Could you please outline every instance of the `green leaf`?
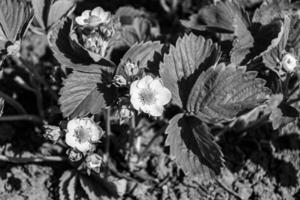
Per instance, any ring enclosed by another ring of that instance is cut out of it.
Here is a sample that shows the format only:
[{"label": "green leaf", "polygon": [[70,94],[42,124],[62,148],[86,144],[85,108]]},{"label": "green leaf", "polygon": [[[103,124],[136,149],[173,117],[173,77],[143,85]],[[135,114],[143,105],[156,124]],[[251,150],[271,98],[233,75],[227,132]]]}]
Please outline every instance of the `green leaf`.
[{"label": "green leaf", "polygon": [[77,179],[77,175],[74,171],[68,170],[62,174],[62,175],[59,180],[59,199],[62,200],[75,200],[76,191]]},{"label": "green leaf", "polygon": [[252,71],[246,71],[246,67],[237,67],[236,65],[232,64],[226,67],[224,63],[221,63],[210,68],[199,76],[190,93],[188,101],[187,110],[191,113],[197,115],[202,120],[209,123],[232,120],[238,114],[241,112],[252,109],[267,100],[271,92],[270,90],[264,86],[266,81],[256,77],[258,72]]},{"label": "green leaf", "polygon": [[210,40],[206,40],[201,36],[196,37],[194,34],[190,34],[178,39],[175,47],[172,45],[168,54],[165,55],[163,63],[160,64],[160,68],[159,72],[164,84],[172,93],[173,103],[181,107],[186,107],[187,99],[191,89],[199,74],[209,66],[215,64],[219,58],[219,50],[216,44],[215,44]]},{"label": "green leaf", "polygon": [[241,18],[237,16],[234,19],[233,23],[234,31],[235,38],[233,42],[233,48],[230,53],[231,58],[231,62],[236,64],[240,64],[250,52],[250,49],[253,47],[254,39],[248,29],[249,24],[245,24]]},{"label": "green leaf", "polygon": [[28,27],[30,23],[33,16],[32,10],[30,4],[25,1],[21,0],[1,0],[0,3],[0,29],[2,29],[0,32],[0,40],[6,40],[3,42],[5,42],[9,41],[13,43],[17,40],[21,39]]},{"label": "green leaf", "polygon": [[79,178],[81,187],[82,187],[85,192],[90,200],[111,200],[118,196],[116,190],[116,186],[112,183],[105,180],[99,177],[89,176],[83,175],[82,173]]},{"label": "green leaf", "polygon": [[74,50],[74,45],[71,45],[71,40],[69,34],[71,30],[72,22],[69,18],[66,18],[53,27],[53,29],[49,32],[48,37],[50,47],[55,57],[61,65],[78,71],[96,73],[101,73],[101,71],[114,72],[115,68],[115,64],[110,61],[103,59],[98,62],[94,62],[94,60],[90,58],[89,54],[85,51]]},{"label": "green leaf", "polygon": [[245,18],[245,14],[240,6],[238,1],[234,0],[232,1],[218,1],[215,5],[213,4],[204,7],[200,9],[198,13],[191,16],[189,20],[181,20],[181,23],[186,27],[202,31],[206,30],[208,31],[226,33],[234,33],[234,28],[233,24],[234,18],[238,17],[242,20],[246,20]]},{"label": "green leaf", "polygon": [[107,79],[111,79],[110,74],[98,73],[87,73],[75,71],[71,74],[70,74],[64,82],[64,85],[60,91],[60,96],[59,101],[60,107],[64,117],[70,117],[70,118],[87,116],[85,115],[90,114],[96,114],[100,112],[102,108],[106,107],[112,100],[112,95],[115,92],[106,85]]},{"label": "green leaf", "polygon": [[288,39],[290,27],[290,19],[287,15],[282,19],[278,19],[273,23],[278,23],[280,27],[280,32],[279,32],[277,37],[272,40],[270,45],[269,46],[261,55],[263,59],[263,63],[270,69],[278,73],[281,69],[280,63],[285,53],[286,46]]},{"label": "green leaf", "polygon": [[161,51],[162,45],[159,41],[152,42],[148,41],[150,42],[136,44],[131,47],[125,54],[121,60],[116,71],[116,74],[124,76],[126,78],[127,76],[124,71],[124,67],[125,63],[129,60],[133,63],[138,64],[139,69],[143,69],[147,68],[148,64],[149,61],[153,61],[155,52],[158,53]]},{"label": "green leaf", "polygon": [[196,175],[206,180],[208,180],[215,177],[215,175],[220,173],[221,167],[222,169],[224,163],[223,159],[223,155],[221,151],[219,146],[213,141],[213,137],[210,133],[209,128],[202,122],[198,119],[194,117],[188,117],[183,114],[178,114],[171,119],[166,131],[168,135],[166,141],[166,145],[170,147],[170,153],[171,157],[175,158],[177,164],[184,172],[193,176]]},{"label": "green leaf", "polygon": [[119,7],[117,11],[115,12],[115,16],[118,17],[122,25],[129,25],[133,23],[134,18],[143,16],[146,14],[143,11],[136,9],[130,6],[122,6],[124,7]]},{"label": "green leaf", "polygon": [[266,25],[270,23],[276,18],[281,17],[284,10],[289,9],[291,5],[290,6],[289,0],[270,0],[268,1],[264,1],[259,8],[255,10],[252,20],[253,23],[259,23],[263,25]]},{"label": "green leaf", "polygon": [[47,31],[56,23],[61,19],[69,14],[74,10],[75,6],[75,4],[73,0],[57,0],[53,2],[52,0],[32,0],[33,9],[34,9],[35,16],[41,27],[46,31]]},{"label": "green leaf", "polygon": [[292,53],[298,57],[300,58],[300,17],[299,15],[295,13],[296,14],[291,15],[290,29],[288,37],[287,45],[286,46],[286,50],[291,53]]},{"label": "green leaf", "polygon": [[121,24],[121,26],[117,31],[116,33],[110,41],[109,44],[108,55],[110,59],[113,51],[117,49],[123,49],[128,48],[134,45],[134,44],[149,41],[151,37],[151,22],[146,18],[142,16],[138,16],[133,18],[131,17],[125,21],[126,24]]}]

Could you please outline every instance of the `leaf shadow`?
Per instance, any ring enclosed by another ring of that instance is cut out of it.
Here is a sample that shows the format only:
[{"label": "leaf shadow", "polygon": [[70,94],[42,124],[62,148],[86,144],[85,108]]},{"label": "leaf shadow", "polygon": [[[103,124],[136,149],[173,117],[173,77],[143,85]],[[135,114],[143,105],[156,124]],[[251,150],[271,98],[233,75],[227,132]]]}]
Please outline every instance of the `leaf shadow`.
[{"label": "leaf shadow", "polygon": [[[233,172],[238,172],[244,169],[246,161],[249,160],[255,165],[261,167],[265,172],[267,177],[273,178],[284,187],[294,187],[298,185],[298,181],[297,176],[298,170],[292,162],[285,160],[286,156],[283,151],[288,150],[300,150],[300,140],[299,135],[296,141],[295,139],[295,135],[287,136],[279,136],[277,131],[273,131],[270,125],[247,133],[240,134],[235,132],[228,132],[221,138],[220,145],[222,148],[226,162],[226,166]],[[293,145],[291,145],[286,141],[290,141]],[[275,152],[273,151],[275,146]]]},{"label": "leaf shadow", "polygon": [[219,53],[219,49],[216,47],[217,48],[213,48],[211,54],[198,66],[197,67],[195,71],[187,77],[184,77],[178,81],[179,90],[179,94],[182,101],[183,106],[186,107],[190,92],[192,89],[199,76],[200,76],[203,71],[205,71],[217,62],[220,55]]}]

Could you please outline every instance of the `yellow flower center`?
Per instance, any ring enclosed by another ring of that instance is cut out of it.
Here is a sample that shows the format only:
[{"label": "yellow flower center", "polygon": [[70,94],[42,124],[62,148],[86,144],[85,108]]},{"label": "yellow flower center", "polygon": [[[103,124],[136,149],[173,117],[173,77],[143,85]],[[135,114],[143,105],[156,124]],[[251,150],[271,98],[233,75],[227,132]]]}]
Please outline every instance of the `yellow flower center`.
[{"label": "yellow flower center", "polygon": [[150,105],[155,103],[156,100],[155,95],[150,89],[144,89],[140,92],[139,96],[140,100],[141,100],[142,104],[146,105]]},{"label": "yellow flower center", "polygon": [[80,143],[84,143],[90,141],[90,136],[89,131],[90,133],[90,129],[86,128],[84,128],[81,126],[79,127],[75,130],[74,138],[75,136],[76,138],[76,140]]}]

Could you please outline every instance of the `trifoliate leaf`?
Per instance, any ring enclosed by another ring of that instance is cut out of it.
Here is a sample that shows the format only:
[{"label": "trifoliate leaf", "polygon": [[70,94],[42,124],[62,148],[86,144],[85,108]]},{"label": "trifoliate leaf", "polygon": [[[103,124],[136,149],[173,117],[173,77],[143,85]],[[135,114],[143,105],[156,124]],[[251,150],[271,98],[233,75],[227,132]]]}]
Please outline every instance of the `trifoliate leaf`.
[{"label": "trifoliate leaf", "polygon": [[171,157],[175,158],[177,164],[184,172],[193,176],[197,175],[198,176],[206,180],[213,178],[217,174],[219,174],[222,167],[224,163],[223,159],[223,155],[221,151],[219,146],[213,141],[213,136],[210,134],[209,129],[206,125],[197,118],[193,117],[184,116],[184,114],[178,114],[172,118],[166,130],[167,135],[166,145],[170,147],[170,153]]},{"label": "trifoliate leaf", "polygon": [[242,21],[247,19],[245,18],[245,14],[240,6],[238,1],[234,0],[232,1],[218,1],[214,6],[214,4],[201,8],[198,13],[191,16],[189,20],[181,20],[181,23],[186,27],[202,31],[206,30],[214,32],[229,33],[234,33],[234,28],[233,24],[234,18],[239,17]]},{"label": "trifoliate leaf", "polygon": [[124,72],[124,68],[125,64],[129,61],[137,65],[139,69],[143,70],[147,68],[148,62],[153,60],[155,52],[157,53],[161,51],[162,45],[159,41],[153,42],[148,41],[150,42],[136,44],[131,47],[125,54],[121,60],[120,64],[118,66],[116,73],[118,75],[123,75],[126,79],[128,75]]},{"label": "trifoliate leaf", "polygon": [[72,118],[77,117],[81,117],[85,116],[90,113],[92,114],[96,114],[100,112],[102,108],[106,107],[112,100],[110,97],[114,95],[114,91],[106,86],[107,79],[111,79],[109,74],[93,73],[87,73],[75,71],[68,76],[63,85],[64,85],[60,91],[60,95],[59,101],[60,107],[64,117],[68,117]]},{"label": "trifoliate leaf", "polygon": [[258,72],[252,71],[246,72],[246,67],[237,67],[236,65],[232,64],[226,67],[224,63],[221,63],[210,68],[199,76],[190,93],[188,100],[187,110],[191,113],[197,115],[200,119],[209,123],[232,120],[239,113],[253,108],[267,100],[271,92],[270,90],[264,86],[266,81],[256,77]]},{"label": "trifoliate leaf", "polygon": [[75,6],[75,2],[72,0],[58,0],[54,1],[50,0],[32,0],[32,3],[36,19],[43,30],[47,32],[51,27],[61,19],[69,14],[74,10]]},{"label": "trifoliate leaf", "polygon": [[75,172],[74,171],[66,170],[62,175],[59,180],[59,199],[62,200],[75,200],[76,189],[77,181],[77,176]]},{"label": "trifoliate leaf", "polygon": [[173,103],[181,107],[186,107],[187,98],[194,83],[201,72],[206,69],[206,67],[214,64],[219,58],[219,50],[216,44],[215,44],[210,40],[206,40],[201,36],[198,37],[193,34],[189,34],[184,36],[183,38],[179,38],[176,43],[176,46],[171,46],[169,53],[164,56],[164,61],[160,64],[160,68],[159,72],[164,84],[172,93]]},{"label": "trifoliate leaf", "polygon": [[28,27],[33,15],[30,5],[30,4],[25,1],[19,0],[1,0],[0,3],[0,31],[0,45],[1,49],[0,50],[2,50],[4,43],[4,47],[6,42],[10,42],[13,43],[18,40],[21,39]]},{"label": "trifoliate leaf", "polygon": [[233,42],[233,48],[230,53],[231,58],[231,62],[236,64],[240,64],[250,52],[250,49],[253,47],[254,39],[251,34],[249,30],[248,29],[248,25],[250,24],[245,24],[243,20],[237,15],[236,16],[233,22],[234,32],[235,38]]},{"label": "trifoliate leaf", "polygon": [[92,176],[80,175],[79,180],[80,180],[80,184],[83,189],[90,200],[109,200],[113,199],[118,196],[116,186],[112,183],[105,180],[101,178],[96,178]]},{"label": "trifoliate leaf", "polygon": [[94,62],[94,60],[90,58],[89,54],[87,52],[80,49],[74,49],[75,45],[71,45],[71,40],[69,36],[71,29],[72,21],[68,18],[66,18],[53,27],[48,36],[50,47],[53,52],[55,57],[61,65],[78,71],[87,72],[98,73],[102,71],[113,72],[115,69],[115,64],[110,61],[103,59],[98,62]]}]

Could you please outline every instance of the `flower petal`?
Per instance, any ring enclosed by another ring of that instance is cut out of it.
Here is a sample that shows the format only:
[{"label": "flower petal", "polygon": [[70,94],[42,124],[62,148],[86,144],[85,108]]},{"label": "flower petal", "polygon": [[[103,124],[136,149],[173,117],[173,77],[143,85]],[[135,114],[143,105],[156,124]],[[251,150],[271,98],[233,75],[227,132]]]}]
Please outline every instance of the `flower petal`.
[{"label": "flower petal", "polygon": [[88,19],[89,18],[91,14],[91,10],[84,10],[86,11],[82,12],[81,17],[84,19]]},{"label": "flower petal", "polygon": [[143,89],[148,88],[150,84],[153,80],[152,76],[148,75],[147,75],[142,78],[142,79],[138,81],[137,86],[138,88]]},{"label": "flower petal", "polygon": [[78,143],[75,148],[83,153],[85,153],[93,149],[94,145],[89,142],[86,142],[82,143]]},{"label": "flower petal", "polygon": [[155,78],[150,84],[149,86],[151,90],[158,91],[159,91],[163,88],[164,88],[162,81],[160,78]]},{"label": "flower petal", "polygon": [[143,106],[143,104],[140,99],[139,94],[138,92],[131,94],[131,96],[130,101],[132,105],[134,108],[135,109],[138,111],[140,110],[141,106]]},{"label": "flower petal", "polygon": [[142,111],[151,115],[155,117],[158,117],[162,115],[164,110],[163,106],[161,105],[153,104],[151,105],[143,105],[141,108]]},{"label": "flower petal", "polygon": [[159,90],[156,90],[156,92],[157,92],[155,96],[156,98],[156,104],[163,105],[165,105],[170,102],[171,98],[172,98],[172,94],[169,89],[168,89],[164,87]]},{"label": "flower petal", "polygon": [[75,18],[75,22],[79,25],[84,26],[82,25],[86,25],[85,18],[81,16]]},{"label": "flower petal", "polygon": [[68,132],[73,132],[77,129],[80,124],[80,119],[76,118],[71,120],[70,120],[67,125],[67,128]]},{"label": "flower petal", "polygon": [[132,82],[130,86],[130,95],[134,94],[138,94],[140,90],[137,86],[137,85],[139,81],[140,80],[135,80],[137,81]]},{"label": "flower petal", "polygon": [[105,12],[102,7],[98,7],[94,8],[91,12],[92,17],[93,16],[98,16],[96,17],[101,18],[101,15]]},{"label": "flower petal", "polygon": [[69,132],[66,133],[65,137],[65,141],[67,145],[73,148],[75,148],[78,144],[77,140],[76,142],[76,137],[74,136],[74,132],[69,131]]}]

